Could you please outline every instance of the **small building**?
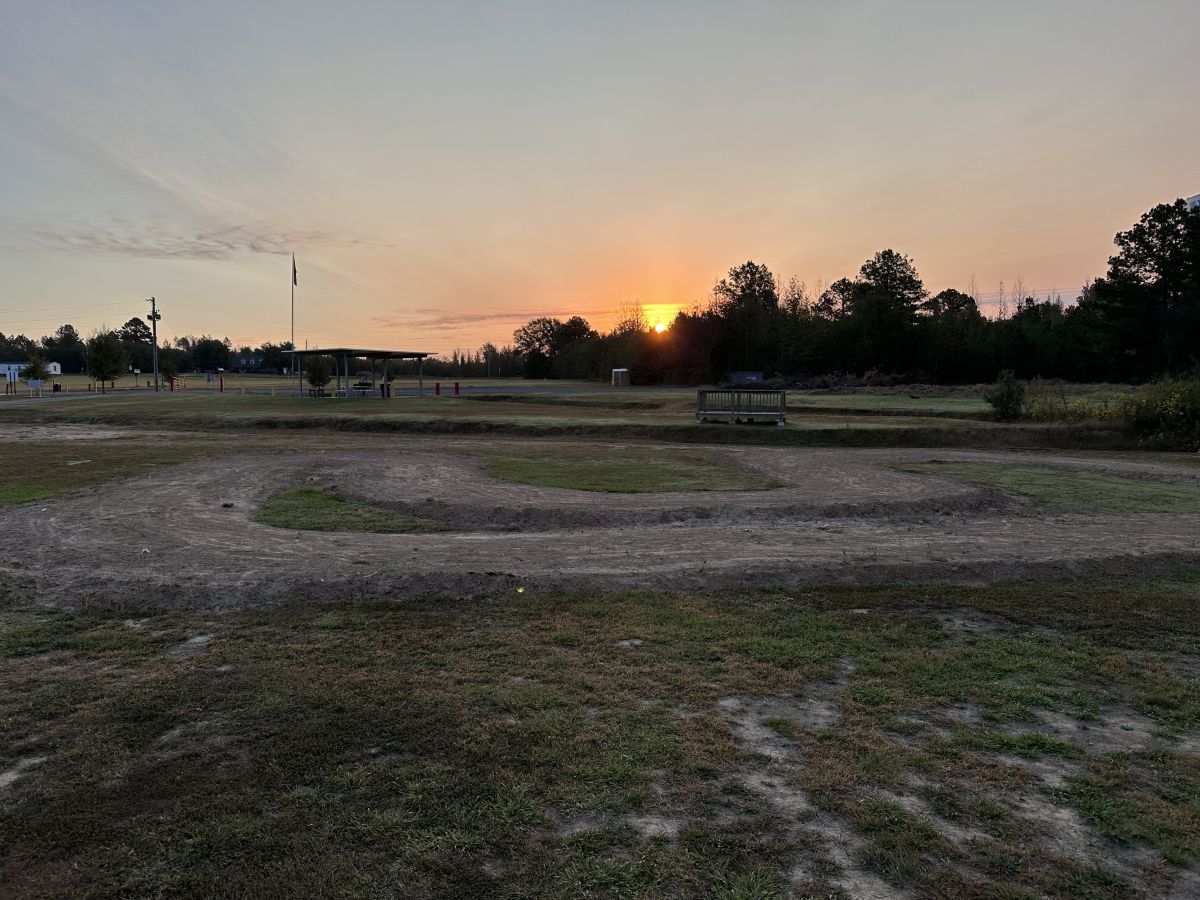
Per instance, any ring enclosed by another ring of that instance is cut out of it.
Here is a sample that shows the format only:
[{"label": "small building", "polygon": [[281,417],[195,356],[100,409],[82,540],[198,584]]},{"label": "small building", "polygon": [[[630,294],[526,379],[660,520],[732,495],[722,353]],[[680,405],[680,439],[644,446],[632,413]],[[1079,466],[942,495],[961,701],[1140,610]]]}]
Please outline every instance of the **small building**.
[{"label": "small building", "polygon": [[613,387],[630,387],[630,371],[626,368],[613,368],[611,376],[611,383]]},{"label": "small building", "polygon": [[1187,206],[1189,210],[1200,210],[1200,194],[1191,197],[1186,200]]},{"label": "small building", "polygon": [[[21,374],[29,363],[26,362],[5,362],[0,364],[0,378],[10,383],[18,381],[21,377]],[[61,364],[56,362],[47,362],[45,366],[47,373],[52,376],[62,376],[62,371]]]},{"label": "small building", "polygon": [[250,373],[258,373],[262,371],[264,360],[263,356],[255,355],[230,354],[228,361],[227,370],[233,372],[238,372],[243,374]]}]

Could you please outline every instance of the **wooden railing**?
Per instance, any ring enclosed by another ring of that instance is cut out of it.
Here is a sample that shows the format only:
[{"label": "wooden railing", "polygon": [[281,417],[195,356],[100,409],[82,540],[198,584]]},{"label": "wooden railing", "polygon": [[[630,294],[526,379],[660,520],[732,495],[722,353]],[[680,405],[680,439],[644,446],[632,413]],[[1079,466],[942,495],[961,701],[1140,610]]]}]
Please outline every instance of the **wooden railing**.
[{"label": "wooden railing", "polygon": [[786,390],[701,389],[697,391],[696,422],[725,421],[731,422],[774,421],[779,425],[786,425]]}]

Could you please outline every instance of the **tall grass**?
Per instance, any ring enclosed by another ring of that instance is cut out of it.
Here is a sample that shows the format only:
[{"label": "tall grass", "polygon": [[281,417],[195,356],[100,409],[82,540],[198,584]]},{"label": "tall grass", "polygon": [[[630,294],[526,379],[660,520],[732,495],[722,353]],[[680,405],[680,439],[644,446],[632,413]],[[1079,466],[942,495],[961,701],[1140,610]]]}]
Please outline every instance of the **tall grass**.
[{"label": "tall grass", "polygon": [[1147,446],[1164,449],[1176,449],[1200,451],[1200,375],[1188,379],[1164,381],[1151,385],[1140,397],[1126,399],[1124,414],[1132,429]]},{"label": "tall grass", "polygon": [[1036,380],[1026,386],[1022,409],[1022,418],[1040,422],[1095,423],[1111,423],[1123,426],[1138,438],[1143,446],[1152,449],[1177,450],[1200,450],[1200,375],[1188,378],[1161,380],[1148,386],[1136,394],[1117,393],[1106,397],[1068,397],[1063,387]]}]

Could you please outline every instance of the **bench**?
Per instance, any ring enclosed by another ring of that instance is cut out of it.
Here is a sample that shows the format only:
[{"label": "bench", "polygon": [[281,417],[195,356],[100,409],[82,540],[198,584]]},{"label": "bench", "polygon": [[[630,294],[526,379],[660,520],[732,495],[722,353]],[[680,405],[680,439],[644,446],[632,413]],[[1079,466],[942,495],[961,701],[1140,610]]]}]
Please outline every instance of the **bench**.
[{"label": "bench", "polygon": [[736,389],[702,389],[697,391],[696,422],[725,421],[732,423],[766,421],[782,426],[786,424],[786,390],[745,390]]}]

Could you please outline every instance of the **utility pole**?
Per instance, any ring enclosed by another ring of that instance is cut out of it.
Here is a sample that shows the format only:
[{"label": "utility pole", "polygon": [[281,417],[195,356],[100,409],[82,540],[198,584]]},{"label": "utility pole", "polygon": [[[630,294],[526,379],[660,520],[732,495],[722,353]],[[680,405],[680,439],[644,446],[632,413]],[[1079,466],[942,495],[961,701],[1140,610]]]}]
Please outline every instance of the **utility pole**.
[{"label": "utility pole", "polygon": [[152,297],[147,300],[151,305],[151,310],[150,317],[152,326],[153,338],[153,363],[154,385],[156,393],[160,391],[159,366],[157,336],[157,321],[161,318],[161,314],[157,310],[155,297]]}]

